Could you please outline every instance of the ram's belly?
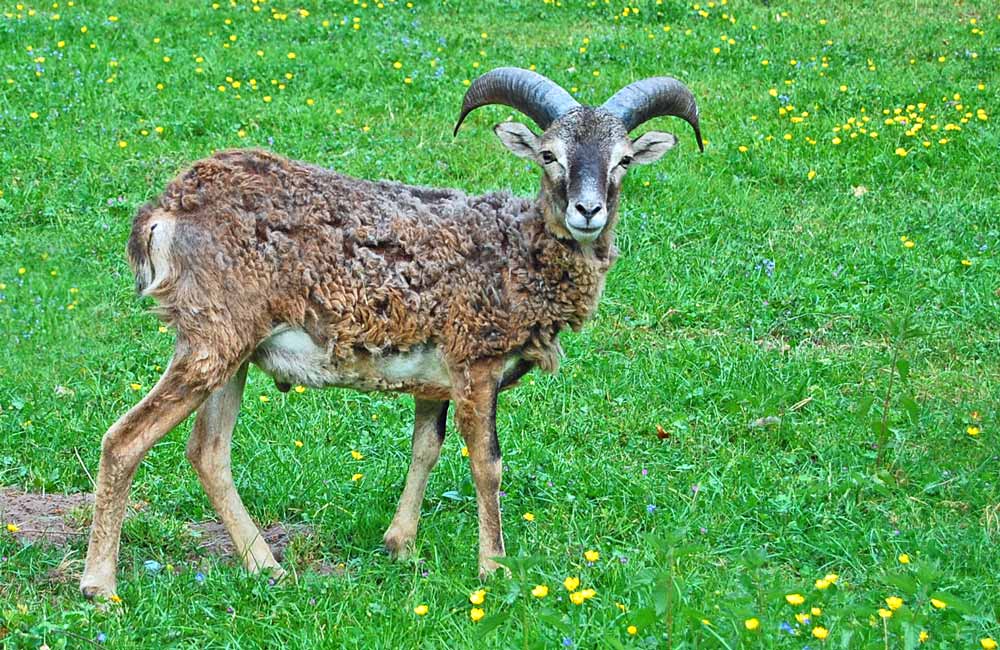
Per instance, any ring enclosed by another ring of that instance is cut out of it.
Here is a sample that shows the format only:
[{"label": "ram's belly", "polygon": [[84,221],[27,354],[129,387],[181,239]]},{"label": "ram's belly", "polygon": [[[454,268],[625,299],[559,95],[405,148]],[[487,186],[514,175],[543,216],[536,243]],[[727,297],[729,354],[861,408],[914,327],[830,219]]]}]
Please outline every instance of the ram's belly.
[{"label": "ram's belly", "polygon": [[404,352],[385,354],[359,352],[346,359],[332,358],[328,351],[316,344],[306,332],[300,329],[286,329],[278,331],[258,346],[251,360],[279,384],[300,385],[318,388],[336,386],[365,391],[393,391],[410,392],[427,398],[448,399],[452,383],[446,366],[437,347],[430,345],[416,347]]},{"label": "ram's belly", "polygon": [[[385,354],[359,352],[347,359],[332,358],[328,351],[315,343],[303,329],[279,329],[258,346],[251,360],[278,383],[288,386],[301,385],[317,388],[342,387],[365,391],[388,391],[409,393],[424,399],[451,399],[452,381],[447,366],[438,348],[433,345],[418,346],[404,352]],[[530,365],[520,362],[520,355],[512,354],[505,359],[501,389],[513,386]]]}]

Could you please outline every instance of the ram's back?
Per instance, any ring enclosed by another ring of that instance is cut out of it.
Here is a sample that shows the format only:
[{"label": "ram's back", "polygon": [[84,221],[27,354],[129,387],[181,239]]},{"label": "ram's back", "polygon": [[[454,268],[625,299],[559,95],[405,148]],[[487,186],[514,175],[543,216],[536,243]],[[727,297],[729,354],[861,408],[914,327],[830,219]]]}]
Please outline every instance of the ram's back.
[{"label": "ram's back", "polygon": [[157,200],[139,211],[128,248],[139,292],[156,298],[160,315],[186,337],[217,336],[222,329],[242,348],[252,347],[279,326],[301,327],[335,355],[347,356],[358,350],[402,349],[432,341],[459,358],[471,355],[502,353],[520,345],[527,334],[510,304],[509,267],[525,268],[525,252],[516,221],[527,202],[503,193],[471,198],[458,191],[361,180],[261,151],[226,151],[198,162],[171,182]]}]

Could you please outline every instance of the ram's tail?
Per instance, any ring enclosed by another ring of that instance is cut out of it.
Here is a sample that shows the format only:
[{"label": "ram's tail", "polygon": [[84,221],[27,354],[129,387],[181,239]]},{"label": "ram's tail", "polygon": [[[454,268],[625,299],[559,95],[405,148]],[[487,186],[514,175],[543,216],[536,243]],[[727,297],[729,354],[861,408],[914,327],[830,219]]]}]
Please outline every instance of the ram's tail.
[{"label": "ram's tail", "polygon": [[130,267],[134,273],[137,293],[141,296],[155,295],[167,289],[175,277],[170,251],[175,227],[174,217],[163,209],[144,206],[136,216],[128,244],[128,255]]}]

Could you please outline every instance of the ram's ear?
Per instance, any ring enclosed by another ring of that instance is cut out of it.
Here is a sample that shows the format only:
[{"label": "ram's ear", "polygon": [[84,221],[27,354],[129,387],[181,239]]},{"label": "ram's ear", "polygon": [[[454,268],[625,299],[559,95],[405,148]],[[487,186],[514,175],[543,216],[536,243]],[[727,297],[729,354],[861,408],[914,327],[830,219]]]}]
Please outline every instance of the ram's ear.
[{"label": "ram's ear", "polygon": [[653,131],[649,131],[638,138],[632,143],[633,151],[632,163],[637,164],[647,164],[655,162],[676,145],[677,141],[675,136],[668,133]]},{"label": "ram's ear", "polygon": [[493,130],[506,148],[519,157],[531,160],[537,160],[539,139],[526,125],[513,121],[508,121],[496,125]]}]

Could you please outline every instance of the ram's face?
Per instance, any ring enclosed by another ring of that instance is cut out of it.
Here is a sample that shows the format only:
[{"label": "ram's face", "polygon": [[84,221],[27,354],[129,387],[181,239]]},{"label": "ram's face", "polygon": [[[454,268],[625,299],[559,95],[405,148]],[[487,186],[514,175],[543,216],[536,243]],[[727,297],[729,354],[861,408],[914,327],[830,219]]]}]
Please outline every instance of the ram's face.
[{"label": "ram's face", "polygon": [[537,136],[521,123],[505,122],[495,128],[496,133],[508,148],[517,155],[534,161],[543,168],[543,194],[549,205],[550,226],[557,234],[570,236],[582,244],[590,243],[597,239],[616,215],[621,183],[630,165],[654,162],[677,142],[671,134],[651,132],[634,141],[630,139],[623,122],[603,109],[580,106],[562,115],[541,136]]}]

